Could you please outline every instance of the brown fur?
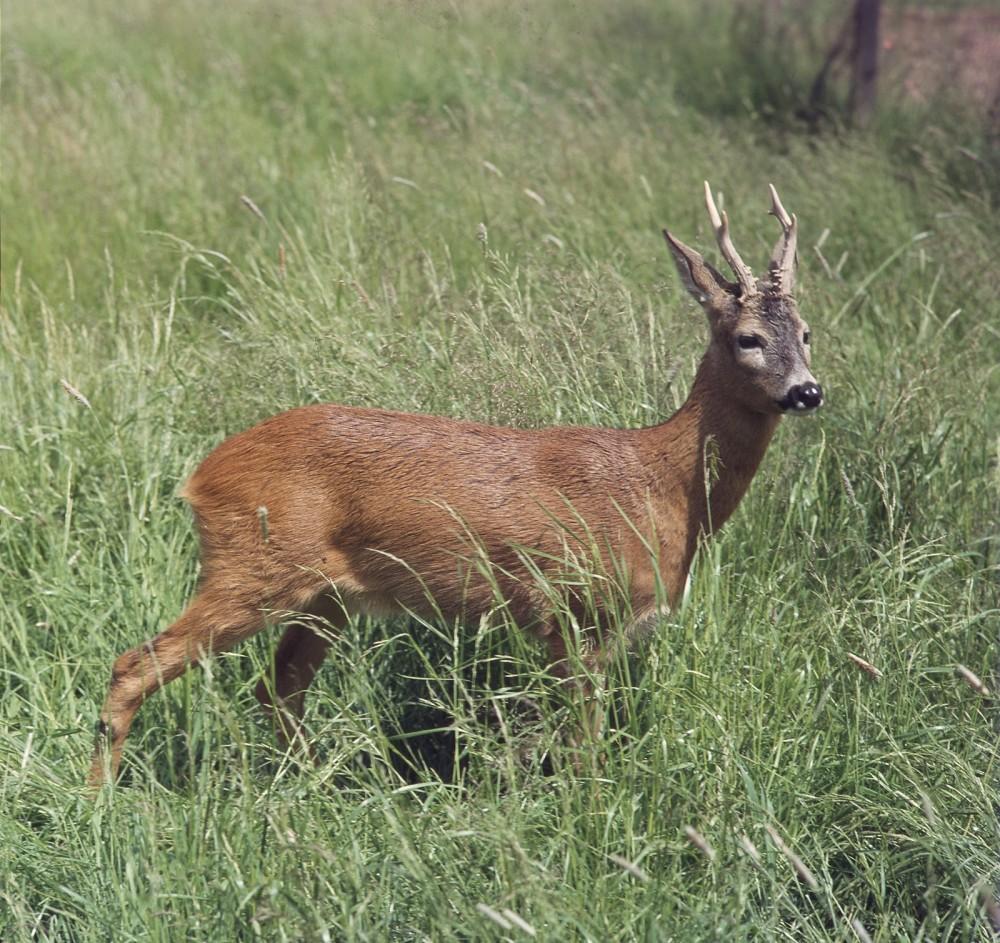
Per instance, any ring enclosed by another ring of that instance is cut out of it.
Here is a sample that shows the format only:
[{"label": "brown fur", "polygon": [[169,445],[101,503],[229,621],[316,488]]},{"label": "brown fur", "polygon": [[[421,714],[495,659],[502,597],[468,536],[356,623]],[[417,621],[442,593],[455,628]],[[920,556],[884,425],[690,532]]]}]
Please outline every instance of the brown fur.
[{"label": "brown fur", "polygon": [[[553,619],[554,602],[532,575],[528,561],[557,584],[572,558],[616,578],[636,627],[680,598],[699,539],[723,526],[750,484],[778,423],[780,387],[807,356],[796,339],[781,371],[749,369],[734,349],[734,337],[749,329],[798,339],[802,325],[789,298],[777,317],[751,298],[744,299],[694,252],[667,236],[684,280],[708,311],[713,336],[686,403],[666,423],[638,430],[570,427],[518,430],[431,416],[324,404],[292,409],[226,440],[205,459],[184,488],[200,529],[203,568],[200,589],[182,616],[160,635],[117,659],[102,717],[106,733],[94,755],[90,781],[98,785],[117,770],[125,737],[136,710],[148,696],[208,653],[225,650],[290,613],[312,613],[341,628],[353,612],[389,614],[405,610],[474,622],[504,601],[514,621],[543,640],[558,671],[569,674],[566,641]],[[297,737],[305,691],[323,659],[329,642],[301,621],[287,628],[276,652],[274,685],[262,682],[257,693],[264,707],[277,712],[278,732],[286,741]],[[583,599],[569,591],[563,600],[592,639],[587,662],[598,668],[607,643],[601,611],[591,612]]]}]

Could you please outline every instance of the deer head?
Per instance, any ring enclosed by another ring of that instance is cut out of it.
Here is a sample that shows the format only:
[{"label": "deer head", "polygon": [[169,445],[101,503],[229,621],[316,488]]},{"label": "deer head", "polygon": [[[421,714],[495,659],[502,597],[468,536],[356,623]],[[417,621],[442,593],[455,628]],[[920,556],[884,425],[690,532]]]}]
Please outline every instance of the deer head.
[{"label": "deer head", "polygon": [[797,226],[797,219],[786,212],[774,187],[770,186],[773,213],[783,228],[770,259],[767,277],[758,281],[736,251],[730,236],[728,216],[717,209],[709,184],[704,183],[706,204],[719,247],[737,279],[730,282],[700,255],[664,229],[664,234],[685,286],[707,312],[712,335],[706,359],[713,364],[734,397],[752,410],[765,413],[790,412],[801,414],[812,412],[822,404],[824,394],[810,371],[810,333],[793,297]]}]

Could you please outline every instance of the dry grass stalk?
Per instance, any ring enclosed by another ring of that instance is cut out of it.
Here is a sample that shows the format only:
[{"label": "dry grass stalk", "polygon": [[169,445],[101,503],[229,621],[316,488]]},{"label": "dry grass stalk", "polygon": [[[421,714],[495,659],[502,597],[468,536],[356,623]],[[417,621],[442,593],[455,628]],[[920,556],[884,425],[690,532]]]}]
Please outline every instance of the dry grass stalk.
[{"label": "dry grass stalk", "polygon": [[92,408],[91,404],[87,397],[74,386],[65,379],[61,377],[60,382],[64,390],[71,396],[87,408],[90,409]]},{"label": "dry grass stalk", "polygon": [[872,939],[864,925],[857,917],[850,919],[850,925],[854,932],[862,943],[872,943]]},{"label": "dry grass stalk", "polygon": [[738,839],[740,845],[756,866],[761,867],[763,863],[759,851],[749,837],[745,834],[741,834]]},{"label": "dry grass stalk", "polygon": [[847,657],[864,672],[876,680],[881,679],[883,675],[882,671],[866,660],[850,652],[847,652]]},{"label": "dry grass stalk", "polygon": [[517,913],[505,907],[502,912],[503,916],[513,925],[529,936],[534,938],[537,934],[535,928]]},{"label": "dry grass stalk", "polygon": [[937,817],[930,798],[925,792],[920,792],[921,804],[923,812],[929,823],[933,826],[937,826]]},{"label": "dry grass stalk", "polygon": [[369,295],[357,279],[352,279],[351,283],[359,297],[370,311],[375,310],[375,307]]},{"label": "dry grass stalk", "polygon": [[256,203],[248,196],[244,194],[242,194],[239,199],[242,204],[255,216],[264,223],[267,223],[267,219]]},{"label": "dry grass stalk", "polygon": [[648,873],[634,863],[622,856],[611,852],[608,857],[611,861],[630,874],[643,882],[648,882],[650,879]]},{"label": "dry grass stalk", "polygon": [[692,826],[685,826],[684,831],[690,843],[707,857],[710,861],[714,861],[716,857],[716,851],[703,835]]},{"label": "dry grass stalk", "polygon": [[4,506],[0,504],[0,513],[12,519],[17,522],[23,522],[24,518],[16,514]]},{"label": "dry grass stalk", "polygon": [[978,693],[984,696],[990,696],[990,690],[980,677],[964,665],[958,664],[957,671],[971,688]]},{"label": "dry grass stalk", "polygon": [[506,919],[503,915],[485,903],[480,902],[476,904],[476,908],[480,913],[503,929],[508,930],[512,929],[512,923]]},{"label": "dry grass stalk", "polygon": [[819,892],[819,882],[813,873],[797,854],[787,845],[773,826],[767,824],[766,829],[768,834],[778,850],[785,856],[799,877],[815,892]]}]

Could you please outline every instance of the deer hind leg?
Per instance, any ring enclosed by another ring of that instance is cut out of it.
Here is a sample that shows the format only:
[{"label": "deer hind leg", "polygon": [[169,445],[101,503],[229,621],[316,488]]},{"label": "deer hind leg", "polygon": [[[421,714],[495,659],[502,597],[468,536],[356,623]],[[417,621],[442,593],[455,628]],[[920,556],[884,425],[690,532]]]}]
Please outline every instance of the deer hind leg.
[{"label": "deer hind leg", "polygon": [[266,676],[257,684],[256,697],[266,714],[272,718],[279,743],[284,747],[294,745],[308,750],[302,728],[302,721],[306,693],[325,657],[332,642],[331,632],[347,625],[348,616],[339,601],[324,595],[308,607],[307,614],[311,619],[295,622],[287,627],[275,651],[273,676]]},{"label": "deer hind leg", "polygon": [[210,585],[200,591],[177,620],[156,637],[122,654],[114,663],[110,686],[98,723],[98,740],[93,756],[89,779],[90,786],[97,787],[117,777],[123,745],[137,711],[144,701],[163,686],[178,677],[207,654],[226,650],[266,627],[265,613],[250,602],[215,592]]}]

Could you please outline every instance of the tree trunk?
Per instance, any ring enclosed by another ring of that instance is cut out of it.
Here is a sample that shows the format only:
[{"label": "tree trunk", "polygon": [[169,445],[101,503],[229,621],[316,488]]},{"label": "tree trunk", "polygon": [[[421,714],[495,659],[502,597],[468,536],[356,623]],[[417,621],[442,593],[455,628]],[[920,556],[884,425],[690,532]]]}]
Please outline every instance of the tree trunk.
[{"label": "tree trunk", "polygon": [[853,13],[854,25],[854,43],[852,53],[852,81],[848,106],[849,112],[856,123],[860,125],[866,124],[874,110],[877,86],[881,0],[857,0]]},{"label": "tree trunk", "polygon": [[851,81],[848,103],[848,112],[853,121],[860,125],[866,124],[874,110],[877,86],[881,0],[855,0],[851,13],[845,21],[830,49],[812,85],[809,98],[810,109],[816,115],[822,108],[828,79],[841,60],[850,61]]}]

